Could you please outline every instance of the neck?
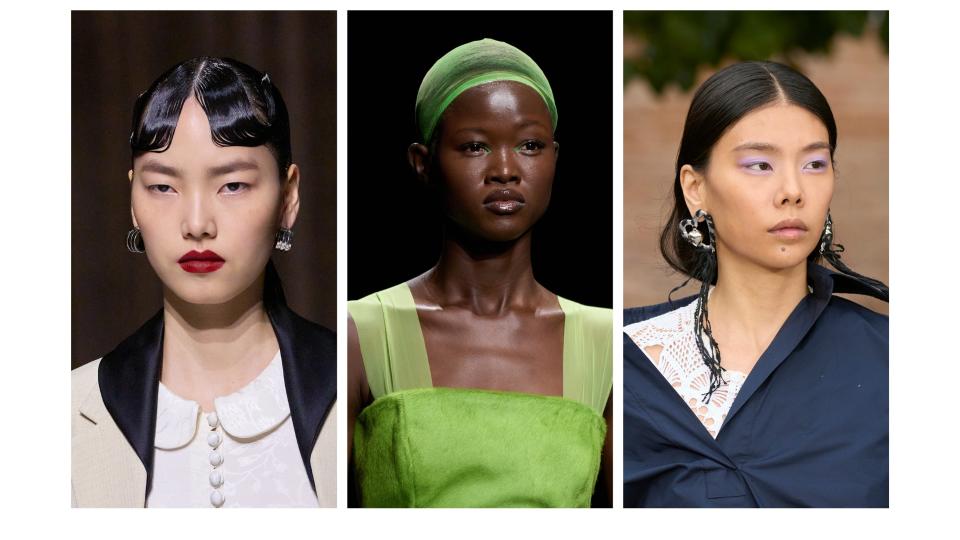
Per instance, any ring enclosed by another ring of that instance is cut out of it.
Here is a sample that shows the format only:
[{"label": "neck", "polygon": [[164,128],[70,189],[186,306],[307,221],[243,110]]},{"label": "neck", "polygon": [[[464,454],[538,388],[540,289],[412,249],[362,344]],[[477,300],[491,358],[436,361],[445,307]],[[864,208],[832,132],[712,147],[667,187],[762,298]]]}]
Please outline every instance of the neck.
[{"label": "neck", "polygon": [[235,298],[223,304],[203,305],[188,303],[168,289],[164,289],[164,338],[161,380],[172,392],[184,398],[198,401],[205,411],[213,410],[213,398],[234,392],[253,380],[271,361],[278,347],[275,335],[263,305],[262,296],[264,277],[262,273],[253,284]]},{"label": "neck", "polygon": [[758,266],[747,261],[724,256],[721,250],[719,257],[717,284],[709,297],[709,311],[712,325],[723,334],[731,337],[735,334],[757,344],[762,352],[796,306],[807,295],[807,261],[789,268],[774,270]]},{"label": "neck", "polygon": [[419,278],[432,301],[444,306],[459,305],[479,315],[497,315],[518,307],[531,306],[541,300],[545,291],[534,278],[531,260],[531,231],[527,232],[517,239],[509,242],[492,242],[480,240],[469,236],[453,226],[447,226],[445,232],[441,255],[435,267]]}]

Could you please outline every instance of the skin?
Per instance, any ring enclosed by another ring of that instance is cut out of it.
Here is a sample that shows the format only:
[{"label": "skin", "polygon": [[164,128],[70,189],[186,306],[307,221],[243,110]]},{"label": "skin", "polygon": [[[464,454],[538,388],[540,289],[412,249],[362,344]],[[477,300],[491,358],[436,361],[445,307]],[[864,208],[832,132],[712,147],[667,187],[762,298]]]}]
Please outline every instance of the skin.
[{"label": "skin", "polygon": [[[137,156],[129,173],[133,224],[141,230],[149,262],[163,284],[164,308],[164,337],[161,381],[176,395],[199,402],[204,411],[213,411],[213,399],[239,390],[255,378],[274,357],[279,347],[262,302],[264,274],[280,226],[293,228],[299,208],[299,169],[291,164],[284,182],[280,181],[277,163],[268,147],[218,147],[213,141],[207,116],[193,96],[185,102],[169,149]],[[212,250],[226,261],[220,270],[206,274],[188,273],[176,262],[190,250]]]},{"label": "skin", "polygon": [[[475,388],[563,396],[563,340],[564,316],[556,296],[535,280],[531,262],[531,229],[548,208],[559,148],[553,138],[551,117],[542,97],[531,88],[515,82],[501,81],[474,87],[459,95],[443,113],[433,150],[422,144],[412,144],[408,151],[409,162],[420,180],[429,186],[445,216],[443,247],[437,265],[408,283],[416,305],[435,387]],[[352,456],[353,425],[361,410],[373,401],[364,371],[356,328],[351,318],[348,322],[348,442]],[[489,193],[508,188],[521,194],[525,202],[518,212],[504,216],[483,204]],[[605,411],[608,427],[603,458],[604,479],[612,501],[612,429],[610,402]]]},{"label": "skin", "polygon": [[[698,171],[686,164],[681,170],[681,184],[690,214],[701,208],[713,216],[717,239],[718,280],[709,298],[709,315],[714,337],[721,348],[723,367],[748,374],[796,306],[807,294],[807,256],[815,249],[820,237],[834,189],[835,175],[826,127],[816,116],[799,106],[778,102],[750,112],[728,129],[713,147],[706,170]],[[798,219],[807,230],[788,236],[774,234],[771,229],[785,219]],[[658,347],[647,351],[657,360],[660,351]]]}]

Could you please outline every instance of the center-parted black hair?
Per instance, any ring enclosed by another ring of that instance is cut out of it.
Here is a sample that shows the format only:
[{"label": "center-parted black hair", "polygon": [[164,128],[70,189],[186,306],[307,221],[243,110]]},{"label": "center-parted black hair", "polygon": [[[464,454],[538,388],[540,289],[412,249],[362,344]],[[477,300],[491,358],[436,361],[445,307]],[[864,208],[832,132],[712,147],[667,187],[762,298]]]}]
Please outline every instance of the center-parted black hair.
[{"label": "center-parted black hair", "polygon": [[230,58],[198,57],[179,63],[160,76],[149,89],[138,97],[134,105],[130,141],[132,157],[148,152],[164,152],[171,143],[183,105],[191,95],[195,97],[206,114],[209,122],[214,143],[220,146],[267,146],[275,156],[282,182],[292,161],[288,112],[279,90],[273,85],[268,75],[246,64]]}]

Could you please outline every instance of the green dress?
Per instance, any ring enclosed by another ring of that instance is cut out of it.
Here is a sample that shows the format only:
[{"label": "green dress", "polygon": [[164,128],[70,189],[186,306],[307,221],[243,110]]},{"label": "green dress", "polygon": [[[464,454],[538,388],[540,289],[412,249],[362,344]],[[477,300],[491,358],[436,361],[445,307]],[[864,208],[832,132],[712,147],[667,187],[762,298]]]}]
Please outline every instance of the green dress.
[{"label": "green dress", "polygon": [[362,505],[369,507],[589,507],[597,475],[606,428],[602,413],[612,386],[612,312],[559,298],[565,316],[563,355],[563,397],[514,392],[433,387],[424,341],[413,297],[405,283],[349,303],[349,311],[357,329],[367,380],[375,401],[358,415],[354,431],[354,458]]}]

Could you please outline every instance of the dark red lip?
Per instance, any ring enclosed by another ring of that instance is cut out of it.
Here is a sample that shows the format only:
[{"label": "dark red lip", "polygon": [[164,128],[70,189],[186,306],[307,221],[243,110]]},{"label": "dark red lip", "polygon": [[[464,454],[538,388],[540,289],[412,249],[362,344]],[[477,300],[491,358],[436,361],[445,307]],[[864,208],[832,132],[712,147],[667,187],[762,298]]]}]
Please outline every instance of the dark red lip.
[{"label": "dark red lip", "polygon": [[215,271],[221,268],[226,261],[216,253],[210,250],[206,250],[202,252],[191,250],[182,256],[178,261],[182,269],[191,273],[207,273]]},{"label": "dark red lip", "polygon": [[492,212],[499,215],[510,215],[520,211],[525,205],[525,199],[521,193],[512,189],[498,189],[488,194],[484,200],[483,205]]}]

